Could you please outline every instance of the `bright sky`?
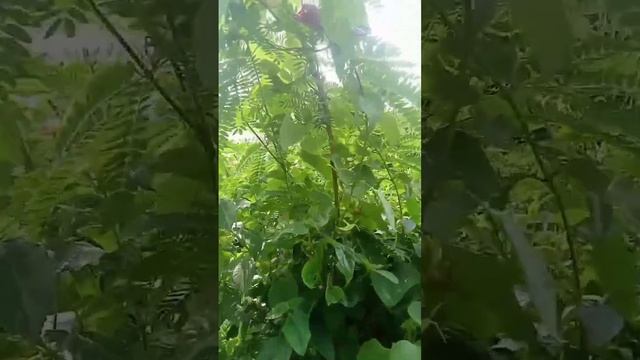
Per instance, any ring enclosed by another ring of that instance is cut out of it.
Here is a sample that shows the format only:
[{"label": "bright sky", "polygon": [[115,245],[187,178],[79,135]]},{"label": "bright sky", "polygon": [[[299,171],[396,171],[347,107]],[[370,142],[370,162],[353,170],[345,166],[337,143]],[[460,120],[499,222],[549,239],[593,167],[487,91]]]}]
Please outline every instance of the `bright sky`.
[{"label": "bright sky", "polygon": [[411,70],[419,80],[420,73],[421,51],[421,0],[379,0],[381,7],[369,7],[368,13],[371,30],[373,35],[380,38],[385,42],[398,48],[401,52],[399,60],[413,63]]}]

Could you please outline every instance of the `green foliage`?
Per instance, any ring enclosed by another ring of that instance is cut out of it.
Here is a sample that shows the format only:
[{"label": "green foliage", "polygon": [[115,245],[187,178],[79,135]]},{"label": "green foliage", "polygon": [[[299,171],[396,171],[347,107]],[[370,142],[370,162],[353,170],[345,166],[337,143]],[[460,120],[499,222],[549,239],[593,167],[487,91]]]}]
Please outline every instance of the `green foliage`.
[{"label": "green foliage", "polygon": [[[206,88],[195,63],[211,61],[194,18],[206,16],[197,12],[204,2],[187,0],[178,6],[162,1],[96,3],[92,1],[4,1],[0,6],[0,17],[4,26],[0,32],[0,129],[0,359],[197,359],[217,352],[217,316],[215,309],[217,256],[215,242],[217,201],[215,168],[216,164],[212,91]],[[153,59],[131,53],[128,63],[68,59],[64,64],[52,64],[21,50],[40,26],[46,38],[60,31],[73,38],[78,23],[114,26],[106,36],[129,33],[133,28],[150,36],[157,49]],[[111,22],[118,17],[131,27]]]},{"label": "green foliage", "polygon": [[434,358],[570,359],[577,358],[626,359],[637,358],[638,260],[637,245],[638,153],[638,67],[626,63],[638,57],[636,3],[624,1],[433,1],[426,4],[423,34],[423,92],[424,178],[423,297],[423,342],[427,354]]},{"label": "green foliage", "polygon": [[[327,37],[334,44],[328,52],[326,39],[293,20],[300,3],[293,1],[225,1],[220,30],[221,157],[220,246],[220,269],[221,359],[420,359],[419,225],[420,221],[419,146],[419,115],[416,86],[387,59],[392,54],[374,38],[355,39],[350,28],[367,23],[363,0],[337,1],[322,0],[320,6]],[[339,83],[325,80],[327,73],[335,71]]]}]

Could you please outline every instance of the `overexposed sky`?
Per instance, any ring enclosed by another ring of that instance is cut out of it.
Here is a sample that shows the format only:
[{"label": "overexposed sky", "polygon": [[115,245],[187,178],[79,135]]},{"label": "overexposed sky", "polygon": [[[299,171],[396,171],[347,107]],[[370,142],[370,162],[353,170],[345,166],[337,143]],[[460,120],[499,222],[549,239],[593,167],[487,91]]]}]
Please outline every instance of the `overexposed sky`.
[{"label": "overexposed sky", "polygon": [[421,0],[379,0],[380,7],[368,7],[368,13],[370,26],[373,35],[380,38],[385,42],[399,49],[401,53],[398,60],[414,63],[410,70],[419,79],[420,73],[421,51]]}]

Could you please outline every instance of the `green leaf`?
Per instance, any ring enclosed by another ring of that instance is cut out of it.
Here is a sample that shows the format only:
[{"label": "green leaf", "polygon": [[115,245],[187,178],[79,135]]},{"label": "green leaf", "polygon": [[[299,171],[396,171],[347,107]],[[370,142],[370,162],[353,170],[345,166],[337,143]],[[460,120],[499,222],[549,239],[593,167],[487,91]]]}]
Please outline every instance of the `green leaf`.
[{"label": "green leaf", "polygon": [[301,124],[295,123],[291,117],[286,115],[281,124],[279,135],[280,146],[285,150],[291,146],[294,145],[303,139],[307,133],[307,127]]},{"label": "green leaf", "polygon": [[405,340],[401,340],[401,341],[394,343],[389,353],[389,360],[417,360],[421,359],[421,348],[417,345]]},{"label": "green leaf", "polygon": [[414,301],[408,306],[407,311],[411,319],[415,321],[418,325],[422,323],[421,312],[421,303],[418,301]]},{"label": "green leaf", "polygon": [[291,313],[290,313],[286,320],[282,330],[285,338],[289,344],[298,355],[303,356],[305,355],[311,336],[309,324],[309,314],[299,307]]},{"label": "green leaf", "polygon": [[399,284],[399,281],[397,277],[392,273],[388,271],[384,270],[376,269],[377,270],[373,270],[378,274],[381,275],[394,284]]},{"label": "green leaf", "polygon": [[562,1],[548,0],[531,1],[527,0],[511,0],[512,15],[516,26],[520,28],[533,48],[534,54],[539,61],[544,74],[552,74],[568,65],[571,57],[572,34]]},{"label": "green leaf", "polygon": [[18,240],[12,240],[0,244],[0,305],[0,326],[11,333],[22,335],[35,342],[40,341],[40,331],[47,315],[55,311],[55,302],[56,292],[55,275],[56,271],[55,264],[43,248],[34,244]]},{"label": "green leaf", "polygon": [[268,295],[269,306],[273,307],[280,303],[288,301],[298,296],[298,285],[294,277],[288,272],[282,276],[275,280],[272,284],[269,290]]},{"label": "green leaf", "polygon": [[89,22],[87,18],[84,13],[79,9],[75,7],[68,9],[67,13],[74,19],[80,23],[85,24]]},{"label": "green leaf", "polygon": [[338,303],[342,303],[346,300],[346,296],[344,291],[341,287],[330,285],[329,284],[326,288],[325,293],[325,300],[328,306]]},{"label": "green leaf", "polygon": [[595,239],[593,243],[592,261],[599,279],[603,288],[609,295],[612,306],[628,319],[634,318],[638,310],[638,304],[636,294],[637,272],[636,267],[637,257],[635,253],[629,250],[622,236],[618,235],[614,235],[606,238]]},{"label": "green leaf", "polygon": [[384,113],[385,108],[385,104],[380,96],[376,94],[371,92],[367,92],[366,94],[359,97],[359,104],[360,110],[364,112],[367,115],[369,123],[369,128],[373,129],[382,117]]},{"label": "green leaf", "polygon": [[322,251],[318,250],[310,259],[309,258],[303,267],[301,275],[304,283],[307,287],[312,289],[318,287],[321,283],[322,276],[321,275],[324,257]]},{"label": "green leaf", "polygon": [[75,37],[76,33],[76,26],[74,22],[71,18],[64,18],[64,29],[65,33],[68,38],[72,38]]},{"label": "green leaf", "polygon": [[325,158],[319,155],[313,154],[303,150],[300,151],[300,156],[302,160],[311,166],[323,176],[326,180],[331,180],[331,168],[328,159]]},{"label": "green leaf", "polygon": [[500,186],[498,177],[493,167],[487,157],[483,149],[479,140],[461,131],[457,131],[452,144],[451,158],[454,168],[461,176],[468,189],[481,199],[488,200],[500,190]]},{"label": "green leaf", "polygon": [[12,23],[8,23],[2,27],[2,31],[11,36],[24,43],[31,43],[32,39],[28,32],[18,25]]},{"label": "green leaf", "polygon": [[375,291],[384,304],[388,307],[395,306],[405,295],[409,290],[420,282],[420,275],[416,269],[409,264],[403,264],[398,265],[394,273],[395,277],[399,282],[395,284],[392,280],[376,271],[371,273],[371,280]]},{"label": "green leaf", "polygon": [[591,348],[599,348],[609,343],[623,328],[624,324],[624,320],[615,310],[604,304],[596,304],[598,305],[582,306],[578,308],[578,315],[585,330],[588,344]]},{"label": "green leaf", "polygon": [[557,301],[554,281],[550,274],[540,253],[535,250],[529,243],[523,231],[515,222],[508,212],[497,214],[501,219],[506,234],[511,241],[522,266],[530,296],[538,312],[543,323],[547,329],[553,336],[558,337]]},{"label": "green leaf", "polygon": [[391,114],[385,113],[380,122],[380,127],[390,145],[395,145],[399,144],[401,137],[400,131],[396,120]]},{"label": "green leaf", "polygon": [[362,344],[358,352],[356,360],[390,360],[390,350],[382,346],[377,339],[371,339]]},{"label": "green leaf", "polygon": [[264,342],[260,351],[258,355],[257,360],[289,360],[292,353],[292,349],[283,336],[276,336],[268,339]]},{"label": "green leaf", "polygon": [[[520,339],[526,339],[536,335],[530,319],[518,303],[514,291],[514,287],[520,279],[515,264],[502,261],[494,255],[479,254],[465,248],[451,244],[447,244],[442,247],[442,261],[448,264],[446,269],[447,275],[445,279],[429,274],[423,275],[423,287],[431,290],[430,295],[422,300],[425,305],[425,312],[438,307],[438,315],[466,329],[478,339],[488,339],[499,333],[507,333]],[[446,287],[441,286],[443,280],[448,282]],[[445,305],[440,307],[441,302]]]},{"label": "green leaf", "polygon": [[466,222],[477,206],[476,201],[465,191],[466,189],[459,183],[450,182],[446,184],[441,190],[439,196],[426,204],[423,214],[423,224],[425,230],[439,240],[444,241],[454,238],[459,230]]},{"label": "green leaf", "polygon": [[208,194],[208,189],[204,187],[202,183],[193,180],[185,177],[168,175],[163,174],[155,177],[153,181],[153,187],[157,190],[157,195],[155,207],[155,211],[160,214],[180,212],[187,212],[196,201],[202,198],[203,194]]},{"label": "green leaf", "polygon": [[344,251],[341,246],[335,246],[334,250],[336,255],[337,263],[337,267],[339,271],[343,274],[346,280],[346,286],[350,283],[353,278],[354,271],[355,267],[355,260],[349,253]]},{"label": "green leaf", "polygon": [[218,6],[217,1],[213,0],[203,0],[194,20],[193,37],[193,44],[196,57],[196,68],[203,84],[210,88],[215,88],[217,81],[217,64],[218,48],[215,44],[218,27],[217,23],[213,20]]},{"label": "green leaf", "polygon": [[323,321],[312,321],[311,324],[311,343],[326,360],[335,360],[335,347],[331,335],[325,326]]},{"label": "green leaf", "polygon": [[384,192],[380,190],[376,190],[376,192],[384,210],[385,219],[389,226],[390,232],[395,233],[396,231],[395,216],[392,206],[386,198]]},{"label": "green leaf", "polygon": [[218,200],[220,201],[219,208],[219,222],[218,226],[222,229],[231,230],[233,223],[236,223],[237,208],[234,202],[228,199],[222,199]]},{"label": "green leaf", "polygon": [[76,271],[88,265],[98,265],[101,258],[106,252],[102,249],[85,242],[73,242],[66,247],[63,251],[59,251],[62,259],[62,267]]}]

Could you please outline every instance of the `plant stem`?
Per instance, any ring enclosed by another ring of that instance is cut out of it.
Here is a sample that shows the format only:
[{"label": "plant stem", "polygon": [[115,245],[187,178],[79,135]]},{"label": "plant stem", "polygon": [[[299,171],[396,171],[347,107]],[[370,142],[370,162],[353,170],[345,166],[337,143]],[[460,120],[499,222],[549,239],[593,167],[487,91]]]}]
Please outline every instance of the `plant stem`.
[{"label": "plant stem", "polygon": [[[520,122],[525,140],[531,149],[538,167],[542,173],[542,177],[553,197],[560,213],[562,222],[565,229],[565,238],[569,248],[572,271],[575,290],[575,307],[581,306],[582,300],[582,292],[578,262],[575,241],[573,237],[566,212],[566,208],[558,190],[554,182],[554,178],[544,164],[539,148],[532,138],[527,124],[517,106],[511,94],[503,92],[503,97],[508,103],[511,108],[514,112],[516,119]],[[586,338],[581,327],[580,332],[579,341],[581,349],[586,349]]]},{"label": "plant stem", "polygon": [[328,100],[326,92],[324,88],[324,83],[318,68],[319,63],[316,57],[315,62],[315,68],[313,72],[313,76],[315,80],[319,98],[323,121],[327,135],[330,148],[330,164],[332,176],[332,183],[334,199],[334,206],[336,210],[336,223],[338,223],[340,218],[340,211],[339,190],[338,179],[335,162],[334,162],[333,157],[336,153],[336,144],[333,131],[330,112],[328,104]]}]

